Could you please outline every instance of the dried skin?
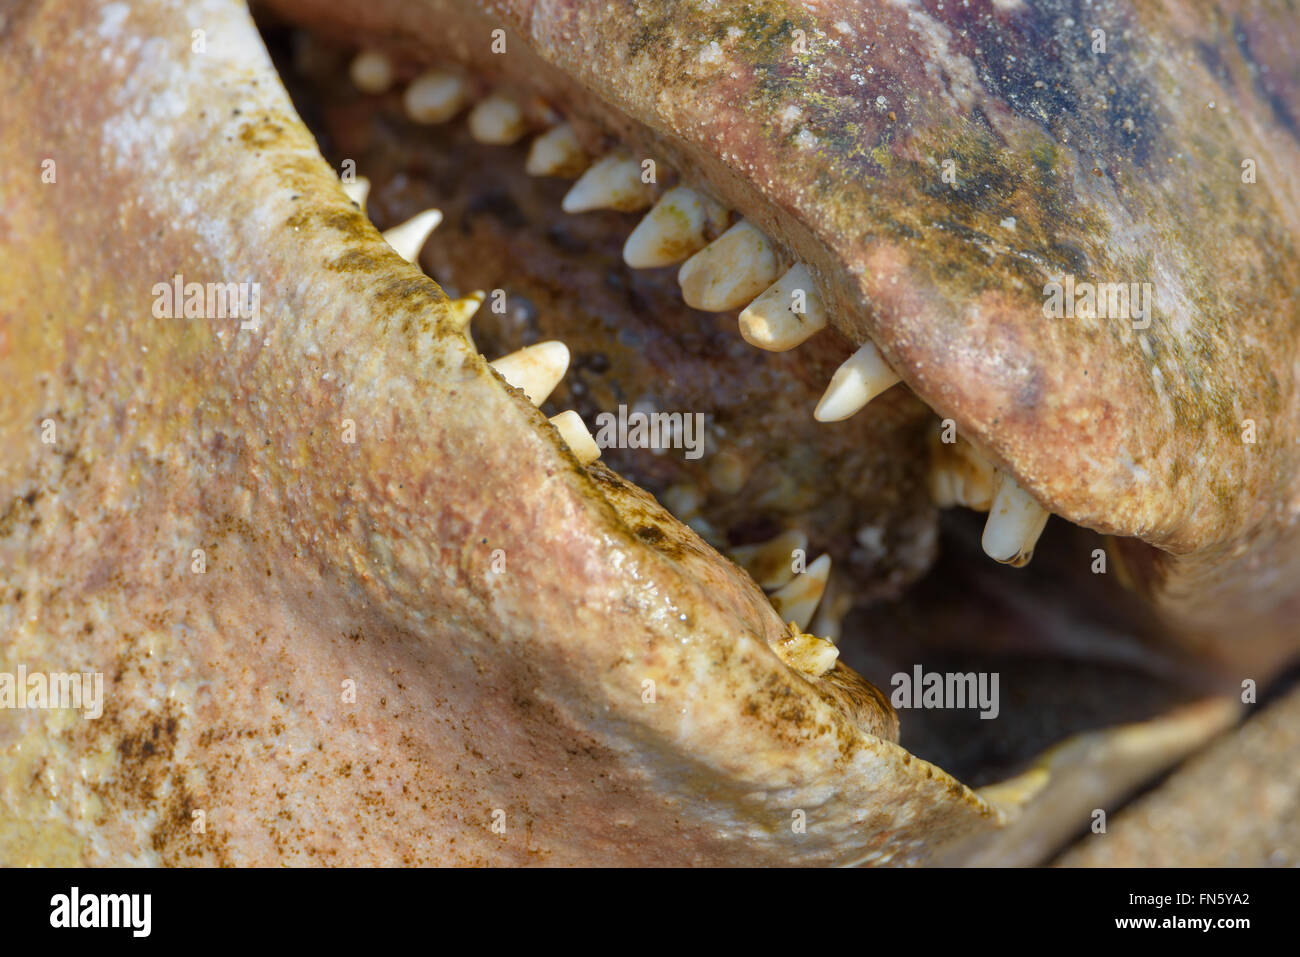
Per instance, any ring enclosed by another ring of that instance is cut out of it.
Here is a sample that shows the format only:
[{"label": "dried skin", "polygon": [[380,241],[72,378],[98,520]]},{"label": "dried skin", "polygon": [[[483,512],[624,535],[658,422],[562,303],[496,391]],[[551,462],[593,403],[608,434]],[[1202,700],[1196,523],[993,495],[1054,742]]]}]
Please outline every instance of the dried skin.
[{"label": "dried skin", "polygon": [[[529,404],[507,390],[449,328],[442,291],[392,255],[338,189],[279,88],[239,5],[134,4],[123,22],[87,3],[28,8],[6,23],[2,93],[6,165],[34,167],[38,150],[61,159],[56,189],[5,188],[0,317],[5,463],[6,664],[114,663],[113,714],[93,729],[25,714],[4,728],[8,744],[62,743],[7,770],[2,808],[12,827],[54,800],[48,855],[95,861],[143,846],[145,859],[501,861],[920,861],[1003,821],[1004,813],[897,747],[875,693],[842,665],[818,683],[791,673],[770,649],[784,627],[755,587],[637,491],[603,468],[581,472]],[[1132,545],[1125,571],[1145,591],[1200,651],[1269,669],[1296,645],[1282,599],[1293,583],[1292,496],[1292,175],[1239,184],[1238,151],[1294,171],[1281,44],[1266,15],[1195,17],[1105,8],[1134,52],[1124,71],[1069,55],[1006,77],[990,56],[1064,43],[1064,11],[947,13],[956,32],[918,7],[792,6],[503,4],[487,18],[380,2],[351,6],[276,3],[277,8],[407,43],[437,26],[463,60],[474,28],[503,21],[522,52],[496,68],[535,70],[542,90],[704,182],[808,263],[821,278],[835,326],[854,342],[869,333],[924,400],[999,458],[1051,509],[1091,527],[1138,537],[1181,558]],[[1145,351],[1130,328],[1042,317],[1042,282],[1069,270],[1102,280],[1152,279],[1158,306]],[[175,274],[262,282],[263,326],[258,335],[148,316],[149,288]],[[1190,63],[1182,49],[1240,32],[1237,57]],[[210,839],[183,828],[194,806],[215,808]],[[355,674],[367,705],[340,707],[338,682]],[[193,26],[214,38],[202,65],[187,53]],[[1240,442],[1239,416],[1265,423],[1259,446]],[[215,556],[199,579],[187,571],[196,542]],[[38,423],[54,417],[62,436],[53,449],[39,443]],[[803,29],[816,56],[790,57],[794,29]],[[22,109],[34,101],[68,104],[58,118]],[[944,157],[957,160],[958,189],[938,178]],[[487,829],[495,808],[508,812],[505,838]],[[338,440],[343,418],[359,424],[357,444]],[[808,811],[808,834],[790,831],[794,810]],[[1224,621],[1255,633],[1243,648]],[[642,703],[644,680],[656,682],[657,704]],[[72,769],[92,755],[87,785]],[[499,547],[510,571],[489,569]]]}]

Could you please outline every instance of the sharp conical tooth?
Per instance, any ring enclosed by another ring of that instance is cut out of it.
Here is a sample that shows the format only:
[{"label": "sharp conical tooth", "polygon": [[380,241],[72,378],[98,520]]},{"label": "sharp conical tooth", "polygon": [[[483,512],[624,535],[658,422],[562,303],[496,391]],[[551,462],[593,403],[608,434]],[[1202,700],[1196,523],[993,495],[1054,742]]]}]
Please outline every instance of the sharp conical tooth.
[{"label": "sharp conical tooth", "polygon": [[777,352],[789,350],[803,342],[826,325],[825,311],[809,271],[802,263],[795,265],[740,314],[739,323],[741,334],[749,343],[765,350]]},{"label": "sharp conical tooth", "polygon": [[1020,567],[1028,563],[1033,553],[1034,546],[1046,523],[1049,513],[1044,509],[1007,474],[999,474],[996,494],[989,512],[982,538],[982,545],[986,554],[998,561]]},{"label": "sharp conical tooth", "polygon": [[431,209],[422,212],[403,223],[384,231],[383,237],[397,253],[409,262],[415,263],[427,238],[442,220],[443,216],[440,210]]},{"label": "sharp conical tooth", "polygon": [[781,659],[790,667],[810,677],[820,677],[832,669],[840,653],[833,643],[826,639],[803,633],[802,629],[791,623],[785,636],[777,643],[776,650]]},{"label": "sharp conical tooth", "polygon": [[730,549],[731,557],[748,572],[763,589],[776,589],[785,585],[794,577],[793,564],[796,550],[807,552],[807,535],[799,530],[793,529],[782,533],[767,542]]},{"label": "sharp conical tooth", "polygon": [[685,301],[694,308],[709,311],[723,311],[743,306],[752,300],[771,284],[779,274],[775,251],[767,236],[743,219],[685,262],[679,271],[678,278]]},{"label": "sharp conical tooth", "polygon": [[511,385],[522,390],[536,406],[540,406],[564,376],[569,364],[569,350],[562,341],[546,341],[519,350],[497,359],[490,363]]},{"label": "sharp conical tooth", "polygon": [[936,434],[932,437],[929,482],[932,499],[938,507],[949,507],[958,505],[986,512],[990,507],[996,488],[996,469],[969,443],[959,437],[955,443],[943,443]]},{"label": "sharp conical tooth", "polygon": [[461,331],[467,330],[471,319],[476,313],[485,299],[485,291],[477,290],[463,297],[451,301],[452,320]]},{"label": "sharp conical tooth", "polygon": [[585,467],[600,457],[600,449],[579,415],[574,410],[568,410],[552,417],[549,420],[556,428],[572,452]]},{"label": "sharp conical tooth", "polygon": [[410,119],[420,124],[436,124],[448,121],[459,112],[465,102],[468,88],[464,79],[457,75],[435,70],[420,75],[406,89],[403,96],[405,112]]},{"label": "sharp conical tooth", "polygon": [[567,123],[561,123],[532,140],[524,171],[533,176],[577,177],[589,166],[590,159],[582,148],[571,125]]},{"label": "sharp conical tooth", "polygon": [[785,621],[795,623],[802,631],[807,628],[825,589],[831,566],[830,555],[822,555],[791,581],[769,597],[773,606]]},{"label": "sharp conical tooth", "polygon": [[814,419],[823,422],[838,421],[850,417],[878,395],[900,380],[885,363],[873,343],[867,341],[837,369],[814,412]]},{"label": "sharp conical tooth", "polygon": [[390,88],[394,80],[394,70],[391,62],[386,55],[378,51],[366,50],[358,54],[351,63],[349,73],[352,82],[361,91],[368,94],[382,94]]},{"label": "sharp conical tooth", "polygon": [[470,329],[470,321],[478,310],[485,298],[485,294],[481,289],[450,302],[451,318],[454,327],[463,334],[470,344],[475,344]]},{"label": "sharp conical tooth", "polygon": [[666,192],[628,237],[623,250],[624,261],[633,268],[652,268],[676,264],[702,249],[724,229],[727,217],[727,209],[710,198],[690,188],[679,186]]},{"label": "sharp conical tooth", "polygon": [[469,131],[477,142],[493,145],[510,145],[519,140],[527,130],[522,109],[515,101],[501,94],[492,94],[475,105],[468,118]]},{"label": "sharp conical tooth", "polygon": [[650,205],[654,198],[653,186],[643,182],[641,165],[626,152],[615,152],[601,158],[589,167],[569,190],[562,202],[564,212],[572,214],[588,211],[605,209],[626,212],[640,210]]},{"label": "sharp conical tooth", "polygon": [[371,186],[370,181],[365,176],[356,176],[352,182],[342,182],[342,188],[346,195],[364,211]]}]

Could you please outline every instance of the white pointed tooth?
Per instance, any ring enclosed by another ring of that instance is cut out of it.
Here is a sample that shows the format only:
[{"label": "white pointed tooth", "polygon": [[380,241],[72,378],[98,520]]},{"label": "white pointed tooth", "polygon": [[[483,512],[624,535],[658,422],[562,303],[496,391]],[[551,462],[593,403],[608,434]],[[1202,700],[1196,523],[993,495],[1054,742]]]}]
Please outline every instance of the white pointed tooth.
[{"label": "white pointed tooth", "polygon": [[629,236],[623,250],[624,261],[632,268],[653,268],[677,264],[702,249],[724,230],[728,214],[725,207],[703,194],[684,186],[677,186],[667,191],[640,222]]},{"label": "white pointed tooth", "polygon": [[374,50],[365,50],[358,54],[350,64],[349,75],[354,85],[364,93],[375,95],[385,93],[394,83],[394,69],[391,61],[384,53]]},{"label": "white pointed tooth", "polygon": [[350,182],[342,182],[342,188],[346,195],[364,211],[370,190],[371,184],[367,177],[357,176]]},{"label": "white pointed tooth", "polygon": [[617,151],[595,161],[572,186],[562,201],[562,209],[567,213],[572,214],[595,210],[610,210],[630,212],[646,208],[654,201],[654,191],[651,185],[642,182],[642,168],[635,158],[625,152]]},{"label": "white pointed tooth", "polygon": [[477,103],[469,114],[468,124],[471,135],[478,142],[491,145],[510,145],[519,140],[527,130],[522,109],[514,100],[500,93],[494,93]]},{"label": "white pointed tooth", "polygon": [[549,419],[556,428],[570,449],[583,465],[588,465],[600,457],[600,449],[579,415],[574,410],[567,410]]},{"label": "white pointed tooth", "polygon": [[826,326],[825,310],[808,269],[801,262],[792,267],[741,313],[739,319],[740,332],[745,340],[756,347],[775,352],[785,351],[795,347]]},{"label": "white pointed tooth", "polygon": [[822,555],[786,585],[770,596],[771,603],[785,621],[795,623],[802,631],[807,629],[825,589],[831,566],[830,555]]},{"label": "white pointed tooth", "polygon": [[442,71],[433,70],[421,74],[406,89],[403,95],[404,108],[408,117],[415,122],[423,124],[436,124],[448,121],[458,113],[466,101],[468,90],[466,82],[462,77]]},{"label": "white pointed tooth", "polygon": [[780,275],[773,244],[764,233],[746,221],[741,220],[683,264],[677,276],[684,298],[691,307],[706,311],[723,311],[744,306],[766,289]]},{"label": "white pointed tooth", "polygon": [[840,421],[853,415],[878,395],[899,381],[899,377],[884,361],[874,344],[868,340],[837,369],[814,412],[814,419],[823,422]]},{"label": "white pointed tooth", "polygon": [[590,159],[581,146],[572,126],[567,123],[561,123],[532,140],[524,171],[533,176],[577,177],[590,165]]},{"label": "white pointed tooth", "polygon": [[415,263],[427,238],[442,220],[443,216],[440,210],[430,208],[403,223],[384,231],[383,237],[397,253],[409,262]]},{"label": "white pointed tooth", "polygon": [[794,575],[793,564],[796,550],[807,552],[807,535],[800,530],[790,529],[765,542],[731,549],[731,557],[748,572],[763,589],[778,589],[790,582]]},{"label": "white pointed tooth", "polygon": [[1008,475],[999,473],[997,488],[988,516],[982,538],[982,546],[987,555],[1000,562],[1020,567],[1028,563],[1032,556],[1034,547],[1046,523],[1049,513]]},{"label": "white pointed tooth", "polygon": [[546,341],[521,349],[495,360],[490,363],[511,385],[522,390],[536,407],[543,403],[565,375],[570,361],[569,349],[562,341]]}]

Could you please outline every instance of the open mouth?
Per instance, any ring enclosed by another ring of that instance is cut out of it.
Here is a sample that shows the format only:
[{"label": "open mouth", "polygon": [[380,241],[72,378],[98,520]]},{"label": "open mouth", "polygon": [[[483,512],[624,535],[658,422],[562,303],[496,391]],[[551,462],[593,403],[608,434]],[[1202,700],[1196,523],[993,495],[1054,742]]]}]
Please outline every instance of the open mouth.
[{"label": "open mouth", "polygon": [[[580,107],[563,78],[520,56],[517,72],[484,80],[487,59],[458,62],[437,46],[418,55],[282,26],[270,36],[285,81],[352,199],[372,216],[398,254],[419,264],[447,291],[468,335],[505,379],[539,405],[581,462],[607,483],[631,481],[755,580],[800,643],[775,646],[789,665],[817,679],[842,657],[888,696],[917,674],[997,676],[1009,710],[977,697],[883,716],[881,727],[911,750],[977,788],[1019,774],[1049,747],[1074,734],[1152,718],[1206,696],[1215,683],[1174,657],[1149,650],[1160,628],[1119,583],[1104,538],[1076,527],[1054,529],[1033,573],[1027,569],[1049,517],[1038,502],[906,386],[871,342],[853,343],[828,325],[821,283],[795,255],[726,205],[703,169],[688,180],[675,171],[648,132],[597,103]],[[687,533],[660,520],[632,527],[639,540],[670,555]],[[469,21],[465,33],[491,35],[487,23]],[[533,88],[567,91],[542,99]]]},{"label": "open mouth", "polygon": [[[1043,862],[1141,786],[1232,723],[1242,676],[1272,677],[1292,655],[1290,626],[1261,627],[1259,644],[1231,654],[1195,586],[1218,587],[1240,507],[1200,492],[1180,449],[1188,435],[1136,429],[1148,388],[1179,409],[1179,428],[1204,438],[1219,425],[1189,398],[1214,359],[1173,334],[1169,298],[1134,308],[1113,336],[1094,302],[1075,316],[1090,338],[1075,350],[1058,324],[1038,331],[1010,315],[1066,274],[1121,276],[1076,236],[1109,234],[1095,222],[1065,220],[1098,186],[1075,177],[1078,165],[1127,196],[1121,159],[1054,153],[996,116],[945,129],[949,149],[925,155],[924,108],[906,94],[907,71],[885,57],[885,82],[849,69],[895,28],[930,57],[950,47],[948,90],[981,82],[1018,104],[1007,75],[958,78],[989,26],[853,13],[838,21],[692,10],[689,27],[623,12],[598,29],[595,11],[537,10],[528,27],[457,4],[342,9],[277,1],[253,8],[283,85],[351,203],[287,164],[288,227],[322,248],[314,274],[291,276],[293,252],[268,254],[262,313],[275,333],[319,284],[349,291],[331,346],[267,345],[296,355],[244,388],[259,398],[210,404],[201,446],[249,475],[254,492],[212,493],[220,509],[293,516],[264,536],[217,517],[199,526],[237,566],[265,563],[266,573],[205,602],[272,601],[290,649],[294,622],[330,649],[314,674],[385,673],[385,718],[364,728],[286,691],[303,721],[276,800],[309,786],[311,722],[387,742],[396,758],[365,814],[393,811],[379,856],[404,859],[415,822],[431,820],[436,838],[417,860],[634,859],[654,840],[664,861]],[[278,118],[250,103],[237,149],[287,165]],[[866,104],[850,150],[826,124],[832,90]],[[1131,153],[1159,153],[1164,144],[1129,121],[1112,134]],[[451,300],[388,261],[366,218],[400,257],[419,267]],[[370,343],[367,322],[421,360],[407,367]],[[160,853],[209,854],[200,837],[159,838]],[[840,72],[809,86],[808,41]],[[303,852],[320,834],[282,834],[267,855]],[[237,793],[233,768],[185,788]],[[121,704],[111,734],[138,737],[139,714]],[[918,176],[917,191],[890,207],[893,176]],[[412,796],[425,761],[446,784]],[[279,425],[265,408],[294,409],[299,390],[302,419]],[[864,237],[856,209],[871,208],[878,231]],[[495,814],[528,835],[508,846]],[[761,100],[766,114],[747,128],[738,116]],[[204,743],[229,758],[230,731]],[[1005,10],[997,30],[1029,30]],[[1076,92],[1057,75],[1059,103]]]}]

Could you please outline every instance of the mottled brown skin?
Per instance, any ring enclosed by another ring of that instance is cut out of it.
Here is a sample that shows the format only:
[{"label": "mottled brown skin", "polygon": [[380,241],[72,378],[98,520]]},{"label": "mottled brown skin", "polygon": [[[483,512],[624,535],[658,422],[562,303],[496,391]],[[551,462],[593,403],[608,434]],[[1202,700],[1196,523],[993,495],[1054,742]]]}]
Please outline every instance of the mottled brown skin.
[{"label": "mottled brown skin", "polygon": [[[283,79],[335,168],[350,160],[372,180],[367,212],[382,229],[432,206],[444,212],[443,222],[421,250],[420,263],[448,292],[500,288],[508,294],[503,314],[483,308],[473,318],[474,342],[490,358],[545,339],[563,339],[574,356],[571,369],[542,410],[548,414],[575,407],[590,424],[601,413],[650,399],[658,408],[706,410],[707,451],[694,462],[676,451],[606,448],[601,460],[687,518],[677,486],[684,481],[699,489],[701,528],[714,544],[766,539],[788,525],[808,531],[812,556],[827,550],[834,557],[832,588],[810,630],[819,635],[850,603],[858,607],[841,628],[840,653],[846,663],[880,687],[918,662],[941,671],[996,671],[1014,702],[990,722],[969,711],[909,711],[901,725],[903,746],[974,787],[998,782],[1068,736],[1161,715],[1214,689],[1216,677],[1195,661],[1178,662],[1176,647],[1114,575],[1080,574],[1080,559],[1105,542],[1066,522],[1052,522],[1031,566],[1013,570],[988,561],[978,545],[982,514],[945,511],[941,543],[926,483],[925,434],[940,424],[907,387],[890,389],[861,414],[840,423],[818,423],[809,414],[826,382],[852,348],[834,333],[820,334],[789,353],[755,350],[737,335],[735,314],[701,314],[683,304],[673,268],[634,271],[622,265],[621,245],[637,216],[617,213],[557,214],[571,180],[530,177],[524,171],[527,141],[509,147],[476,145],[463,122],[424,127],[405,118],[400,85],[382,96],[362,94],[346,76],[353,43],[326,44],[316,35],[271,28],[268,36]],[[741,488],[722,488],[719,479],[749,469]],[[880,537],[867,548],[856,533],[865,527]]]},{"label": "mottled brown skin", "polygon": [[[3,666],[105,671],[109,702],[99,723],[66,712],[8,711],[0,727],[8,759],[0,789],[5,862],[648,863],[922,861],[956,838],[1000,822],[1003,813],[887,740],[898,732],[876,693],[844,667],[819,680],[792,673],[771,649],[785,627],[754,585],[643,495],[600,466],[582,470],[539,414],[450,329],[443,292],[393,254],[345,196],[289,107],[241,5],[217,0],[203,4],[135,3],[127,10],[74,3],[27,9],[7,22],[0,82],[6,168],[32,170],[31,183],[5,181],[0,283],[3,473]],[[262,324],[254,335],[233,321],[153,318],[152,286],[179,271],[191,281],[260,281]],[[58,162],[57,183],[38,184],[41,157]],[[191,28],[209,36],[203,60],[189,54]],[[185,827],[197,809],[209,814],[205,835]],[[341,682],[357,681],[357,703],[340,701]],[[21,106],[60,101],[57,118]],[[193,548],[206,549],[206,572],[191,571]],[[505,810],[506,834],[491,831],[493,810]],[[57,441],[41,443],[44,420],[55,420]],[[789,826],[798,810],[808,814],[805,834]],[[356,424],[356,443],[341,439],[345,419]],[[499,547],[508,570],[491,569]]]},{"label": "mottled brown skin", "polygon": [[[395,258],[339,192],[263,62],[223,60],[256,43],[237,5],[136,4],[114,39],[137,45],[109,63],[68,25],[97,23],[91,4],[27,9],[6,23],[0,86],[7,163],[19,168],[41,150],[62,158],[58,187],[5,189],[0,288],[3,442],[19,450],[2,471],[5,663],[66,669],[68,657],[111,671],[112,709],[102,726],[25,713],[2,727],[13,754],[0,795],[5,859],[23,860],[22,828],[51,800],[60,811],[43,822],[46,859],[268,861],[830,862],[947,860],[1009,816],[895,746],[877,696],[842,666],[818,683],[791,673],[770,650],[782,626],[755,588],[651,502],[601,467],[581,471],[540,417],[447,328],[439,288]],[[532,43],[605,128],[659,148],[812,264],[851,339],[870,331],[914,388],[1065,516],[1193,556],[1177,566],[1139,554],[1128,564],[1165,605],[1195,573],[1248,602],[1259,641],[1238,654],[1267,667],[1295,642],[1275,616],[1288,580],[1242,579],[1238,565],[1292,549],[1278,513],[1287,443],[1232,449],[1219,390],[1188,386],[1226,375],[1277,429],[1293,393],[1286,378],[1255,389],[1254,343],[1218,331],[1240,329],[1270,343],[1270,368],[1289,372],[1290,328],[1245,312],[1227,278],[1177,260],[1224,313],[1200,322],[1215,359],[1157,338],[1180,363],[1167,416],[1123,335],[1043,325],[1034,281],[1006,287],[1022,269],[984,253],[1004,210],[972,195],[955,206],[922,170],[941,145],[977,170],[1007,174],[1054,143],[1035,121],[976,90],[980,121],[949,121],[951,87],[894,10],[877,14],[887,39],[866,99],[839,100],[782,71],[794,14],[746,16],[718,10],[668,17],[653,9],[519,6],[492,13]],[[1053,157],[1003,187],[1026,225],[1016,246],[1053,265],[1044,244],[1070,238],[1106,270],[1143,260],[1131,223],[1150,223],[1153,189],[1123,188],[1128,170],[1150,176],[1161,142],[1127,147],[1114,173],[1089,180],[1074,154]],[[147,289],[174,273],[263,283],[260,336],[149,317]],[[769,123],[783,99],[816,106],[815,129],[831,130],[809,157]],[[409,7],[384,30],[387,4],[368,4],[333,14],[395,36],[432,17],[433,5]],[[1161,231],[1158,248],[1188,257],[1226,227],[1209,215]],[[1238,267],[1258,248],[1289,251],[1289,232],[1265,219],[1256,236],[1214,250]],[[200,66],[185,57],[195,25],[231,42]],[[1288,145],[1252,127],[1246,140],[1284,169],[1295,167]],[[1245,476],[1235,498],[1193,496],[1229,465]],[[1119,443],[1158,480],[1134,492],[1116,462]],[[358,674],[369,699],[354,710],[337,704],[338,676]],[[1160,141],[1196,145],[1189,175],[1210,169],[1209,147],[1182,127]],[[215,555],[201,581],[186,576],[195,541]],[[186,91],[211,125],[180,121],[175,92]],[[187,811],[212,808],[211,837],[186,832]],[[1275,295],[1289,279],[1290,255],[1260,277]],[[39,443],[39,422],[54,417],[63,436],[53,448]],[[69,104],[56,121],[21,106],[50,100]],[[488,570],[492,547],[504,549],[510,570],[500,581]],[[824,77],[847,77],[850,65],[828,50]],[[698,62],[701,37],[720,41],[721,60]],[[810,809],[808,834],[790,832],[791,809]],[[861,23],[865,14],[847,5],[818,16]],[[507,808],[508,835],[489,832],[492,809]],[[359,424],[356,446],[338,440],[341,419]],[[645,678],[659,686],[659,705],[641,703]],[[1249,193],[1242,222],[1272,201]],[[927,207],[956,220],[936,228]]]}]

